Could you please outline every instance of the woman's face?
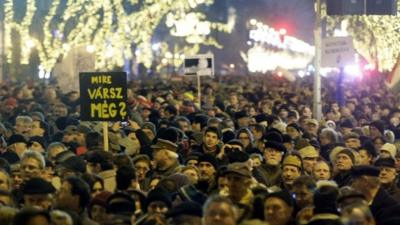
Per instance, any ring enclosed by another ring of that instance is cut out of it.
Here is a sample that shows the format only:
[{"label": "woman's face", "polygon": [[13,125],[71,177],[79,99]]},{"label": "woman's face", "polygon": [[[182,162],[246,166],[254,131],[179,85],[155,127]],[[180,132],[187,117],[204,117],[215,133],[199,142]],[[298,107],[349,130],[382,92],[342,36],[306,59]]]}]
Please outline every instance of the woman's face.
[{"label": "woman's face", "polygon": [[92,190],[92,194],[91,192],[92,198],[104,190],[104,188],[102,184],[100,183],[102,182],[96,181],[93,185]]}]

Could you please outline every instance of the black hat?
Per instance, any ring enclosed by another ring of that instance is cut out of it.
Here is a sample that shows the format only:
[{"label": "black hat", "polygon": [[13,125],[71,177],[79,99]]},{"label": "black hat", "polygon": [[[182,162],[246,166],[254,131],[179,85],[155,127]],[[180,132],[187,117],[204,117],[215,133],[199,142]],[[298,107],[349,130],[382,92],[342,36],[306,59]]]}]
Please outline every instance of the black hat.
[{"label": "black hat", "polygon": [[282,200],[290,207],[294,207],[294,200],[291,195],[287,191],[283,190],[282,190],[281,191],[273,192],[267,195],[264,200],[267,200],[269,198],[274,197],[278,198]]},{"label": "black hat", "polygon": [[217,161],[216,157],[212,156],[214,155],[208,154],[204,154],[200,156],[198,160],[198,163],[203,162],[208,162],[212,164],[216,170],[218,169],[219,165],[218,161]]},{"label": "black hat", "polygon": [[297,118],[298,115],[299,114],[294,111],[292,110],[288,112],[288,116],[286,117],[290,118],[288,117],[293,117]]},{"label": "black hat", "polygon": [[266,135],[263,136],[263,140],[266,141],[272,141],[282,143],[283,141],[282,135],[280,133],[272,131],[270,131],[264,134]]},{"label": "black hat", "polygon": [[360,198],[365,200],[365,196],[360,192],[354,189],[349,186],[344,186],[339,189],[339,194],[337,200],[337,201],[339,204],[343,202],[345,200],[351,198]]},{"label": "black hat", "polygon": [[234,116],[236,120],[243,118],[248,117],[248,115],[247,111],[243,110],[241,111],[235,112]]},{"label": "black hat", "polygon": [[390,157],[386,158],[379,158],[375,161],[374,165],[377,167],[389,167],[396,168],[395,164],[396,164],[394,159]]},{"label": "black hat", "polygon": [[195,116],[193,122],[194,123],[200,123],[201,125],[201,127],[203,127],[207,126],[208,118],[210,118],[206,115],[202,114],[199,114]]},{"label": "black hat", "polygon": [[150,204],[151,203],[157,201],[163,202],[168,206],[166,207],[170,208],[172,204],[172,200],[170,194],[164,189],[160,187],[158,187],[152,190],[148,193],[144,209],[147,210],[147,208]]},{"label": "black hat", "polygon": [[362,176],[367,176],[378,177],[380,173],[380,171],[377,167],[371,166],[353,166],[351,170],[351,175],[354,179],[355,178]]},{"label": "black hat", "polygon": [[8,142],[7,142],[9,146],[16,143],[26,143],[26,138],[25,140],[24,136],[17,134],[13,134],[15,135],[11,135],[8,140]]},{"label": "black hat", "polygon": [[93,131],[90,127],[89,127],[85,125],[81,124],[77,126],[77,132],[80,133],[87,134]]},{"label": "black hat", "polygon": [[38,178],[32,178],[29,180],[23,185],[22,186],[22,193],[25,194],[33,195],[42,194],[49,194],[54,193],[57,191],[56,190],[51,183],[41,178],[37,177]]},{"label": "black hat", "polygon": [[184,201],[168,211],[166,214],[167,219],[168,218],[171,218],[183,215],[187,215],[191,216],[202,217],[203,213],[202,212],[202,206],[199,204],[195,202],[189,201]]},{"label": "black hat", "polygon": [[324,185],[316,190],[314,193],[313,199],[314,207],[314,214],[330,213],[334,214],[338,214],[337,207],[337,199],[339,192],[338,188],[334,186],[328,185]]},{"label": "black hat", "polygon": [[183,187],[182,187],[178,190],[178,194],[182,200],[187,201],[192,201],[202,205],[206,202],[207,198],[207,195],[206,195],[195,187],[194,185],[187,185]]},{"label": "black hat", "polygon": [[291,136],[287,134],[283,134],[285,135],[282,135],[282,142],[285,143],[292,143],[293,140]]},{"label": "black hat", "polygon": [[286,153],[287,150],[286,149],[284,145],[278,142],[273,141],[269,141],[264,143],[265,147],[266,148],[270,148]]},{"label": "black hat", "polygon": [[296,123],[290,123],[292,124],[288,124],[287,127],[291,127],[295,129],[299,132],[303,131],[302,130],[300,126]]},{"label": "black hat", "polygon": [[241,151],[235,151],[227,153],[227,156],[229,163],[241,162],[245,162],[249,160],[250,159],[249,155],[245,152]]},{"label": "black hat", "polygon": [[235,133],[231,130],[227,130],[223,132],[222,135],[222,139],[223,143],[226,143],[233,139],[235,139]]},{"label": "black hat", "polygon": [[266,114],[262,113],[263,114],[259,114],[254,117],[257,123],[260,123],[266,121],[268,122],[268,118]]},{"label": "black hat", "polygon": [[347,119],[343,121],[342,121],[340,125],[341,128],[353,128],[354,126],[351,120]]},{"label": "black hat", "polygon": [[361,147],[360,149],[368,151],[367,152],[367,153],[374,157],[378,156],[377,155],[377,152],[374,145],[372,141],[365,141]]},{"label": "black hat", "polygon": [[42,137],[38,136],[34,136],[30,138],[28,142],[29,146],[30,146],[34,143],[32,142],[36,142],[38,143],[44,148],[46,148],[45,141],[46,140]]},{"label": "black hat", "polygon": [[202,154],[198,152],[192,152],[186,157],[185,162],[186,165],[189,160],[194,160],[198,161],[200,157]]},{"label": "black hat", "polygon": [[371,121],[370,126],[372,126],[376,128],[380,131],[381,134],[384,134],[384,131],[385,127],[384,122],[380,120],[377,120],[372,122]]},{"label": "black hat", "polygon": [[68,150],[61,152],[55,156],[55,159],[56,163],[61,163],[70,158],[71,157],[75,156],[75,155],[72,151]]},{"label": "black hat", "polygon": [[129,194],[122,192],[116,192],[107,198],[106,208],[106,212],[109,213],[123,215],[130,215],[134,214],[136,209],[135,205],[135,201]]},{"label": "black hat", "polygon": [[82,173],[82,174],[86,172],[86,165],[85,161],[81,158],[76,156],[72,156],[61,163],[61,166],[65,168],[66,169],[72,170],[73,172],[77,172]]}]

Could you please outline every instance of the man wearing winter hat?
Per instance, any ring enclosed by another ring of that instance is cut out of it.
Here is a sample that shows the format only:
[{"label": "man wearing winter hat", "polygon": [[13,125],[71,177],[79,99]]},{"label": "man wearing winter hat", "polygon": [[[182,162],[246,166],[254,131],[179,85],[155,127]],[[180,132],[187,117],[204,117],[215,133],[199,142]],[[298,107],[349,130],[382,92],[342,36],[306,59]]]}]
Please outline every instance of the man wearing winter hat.
[{"label": "man wearing winter hat", "polygon": [[274,192],[267,195],[264,201],[264,215],[265,221],[269,224],[274,224],[285,225],[296,224],[292,219],[292,215],[294,208],[294,200],[291,196],[287,191],[277,191],[279,192]]},{"label": "man wearing winter hat", "polygon": [[308,224],[313,225],[325,224],[338,225],[342,224],[338,215],[337,206],[337,199],[339,192],[337,185],[333,182],[325,181],[321,181],[317,183],[317,188],[314,194],[313,201],[314,205],[313,216]]},{"label": "man wearing winter hat", "polygon": [[310,145],[303,148],[298,151],[303,161],[304,170],[307,175],[311,175],[314,167],[319,157],[319,153],[314,147]]},{"label": "man wearing winter hat", "polygon": [[156,168],[154,172],[153,176],[157,175],[165,177],[170,175],[174,173],[176,168],[179,166],[177,150],[178,150],[178,146],[174,143],[170,141],[162,139],[158,139],[156,143],[157,144],[155,144],[151,146],[153,150],[153,158],[156,164]]},{"label": "man wearing winter hat", "polygon": [[395,145],[390,143],[385,143],[379,150],[379,157],[384,158],[395,158],[397,151],[397,149]]},{"label": "man wearing winter hat", "polygon": [[400,189],[398,188],[396,183],[397,179],[397,173],[395,165],[395,161],[394,159],[390,157],[391,158],[379,158],[376,160],[374,165],[380,169],[379,179],[383,188],[388,191],[388,193],[398,201],[400,201]]},{"label": "man wearing winter hat", "polygon": [[315,119],[306,119],[305,122],[305,129],[307,133],[313,137],[317,137],[318,136],[318,132],[319,124],[317,120]]},{"label": "man wearing winter hat", "polygon": [[229,164],[226,171],[224,173],[228,181],[229,195],[230,199],[235,203],[251,206],[253,199],[253,194],[250,189],[251,182],[252,176],[250,169],[246,163],[240,162],[234,162],[236,163]]},{"label": "man wearing winter hat", "polygon": [[354,166],[351,171],[352,181],[351,185],[354,189],[359,191],[365,196],[366,200],[369,204],[369,206],[377,224],[381,224],[383,220],[395,217],[395,216],[400,214],[400,206],[398,202],[382,187],[381,186],[379,178],[380,171],[378,168],[371,166]]},{"label": "man wearing winter hat", "polygon": [[156,188],[149,192],[149,193],[147,197],[143,208],[145,213],[145,214],[136,221],[136,224],[142,224],[150,217],[160,215],[160,216],[164,216],[171,207],[172,205],[172,201],[170,195],[165,189],[161,188]]},{"label": "man wearing winter hat", "polygon": [[361,146],[361,142],[357,133],[351,132],[344,135],[345,147],[350,148],[354,150],[358,150]]},{"label": "man wearing winter hat", "polygon": [[198,184],[196,186],[200,189],[205,193],[210,193],[216,189],[217,187],[216,178],[216,174],[218,170],[219,165],[217,159],[212,155],[208,154],[204,154],[199,157],[198,161],[199,165],[198,166],[200,173]]},{"label": "man wearing winter hat", "polygon": [[280,164],[282,160],[283,156],[286,152],[286,148],[281,143],[272,141],[266,141],[265,144],[265,148],[263,156],[264,156],[265,164],[263,164],[257,169],[260,176],[255,178],[260,182],[264,184],[268,187],[274,186],[279,184],[280,179],[282,170]]},{"label": "man wearing winter hat", "polygon": [[170,223],[168,224],[177,225],[184,225],[188,224],[193,225],[201,225],[201,219],[203,214],[202,211],[202,207],[200,204],[193,202],[189,201],[185,201],[177,205],[173,208],[172,208],[166,213],[166,217]]},{"label": "man wearing winter hat", "polygon": [[282,188],[283,188],[289,191],[291,190],[294,180],[301,176],[303,169],[301,157],[297,154],[292,153],[292,154],[287,155],[284,159],[282,163]]},{"label": "man wearing winter hat", "polygon": [[331,155],[331,160],[333,163],[337,172],[337,173],[333,178],[333,180],[337,183],[339,187],[345,186],[350,184],[351,180],[350,171],[353,166],[355,163],[355,155],[353,151],[353,150],[346,148],[342,148],[335,152],[333,151]]},{"label": "man wearing winter hat", "polygon": [[369,126],[370,137],[371,139],[375,139],[377,137],[382,137],[384,135],[384,131],[385,127],[384,122],[380,120],[376,120],[376,121],[371,122]]},{"label": "man wearing winter hat", "polygon": [[48,182],[41,178],[37,177],[29,180],[25,182],[21,189],[23,194],[24,203],[24,207],[29,207],[27,208],[34,207],[39,208],[43,210],[50,210],[52,207],[54,200],[54,194],[56,190],[50,182]]}]

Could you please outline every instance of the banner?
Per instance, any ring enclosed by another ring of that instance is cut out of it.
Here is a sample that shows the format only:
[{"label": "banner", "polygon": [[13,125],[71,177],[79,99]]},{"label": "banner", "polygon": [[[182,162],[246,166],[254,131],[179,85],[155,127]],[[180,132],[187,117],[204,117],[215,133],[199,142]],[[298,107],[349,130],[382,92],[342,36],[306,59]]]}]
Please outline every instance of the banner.
[{"label": "banner", "polygon": [[79,74],[80,92],[81,118],[82,121],[122,121],[126,119],[127,115],[127,74],[124,72],[85,72]]}]

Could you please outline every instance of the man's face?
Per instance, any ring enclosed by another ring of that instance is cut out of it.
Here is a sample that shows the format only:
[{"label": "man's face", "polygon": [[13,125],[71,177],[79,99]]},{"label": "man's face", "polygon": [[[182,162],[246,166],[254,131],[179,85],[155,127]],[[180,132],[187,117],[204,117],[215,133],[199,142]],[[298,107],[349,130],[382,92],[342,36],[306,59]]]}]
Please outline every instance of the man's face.
[{"label": "man's face", "polygon": [[181,128],[182,131],[186,132],[192,130],[189,128],[191,128],[190,124],[186,121],[179,121],[178,123],[180,128]]},{"label": "man's face", "polygon": [[369,153],[365,150],[361,149],[359,152],[360,159],[360,163],[358,164],[363,165],[371,165],[372,160],[372,156],[368,154]]},{"label": "man's face", "polygon": [[200,176],[200,180],[205,180],[209,181],[210,180],[215,176],[216,170],[212,164],[208,162],[200,162],[199,164]]},{"label": "man's face", "polygon": [[241,143],[242,143],[245,148],[250,145],[250,138],[248,134],[244,132],[241,132],[239,135],[239,139]]},{"label": "man's face", "polygon": [[103,207],[99,205],[96,204],[92,206],[91,211],[91,215],[93,220],[97,222],[101,222],[106,220],[107,217],[106,208]]},{"label": "man's face", "polygon": [[336,166],[339,171],[346,171],[350,170],[353,165],[353,163],[351,159],[348,155],[343,153],[338,153],[336,157]]},{"label": "man's face", "polygon": [[283,168],[282,178],[284,183],[289,185],[293,184],[294,180],[298,178],[301,174],[301,172],[299,168],[295,166],[289,165],[285,165]]},{"label": "man's face", "polygon": [[80,132],[79,131],[75,137],[76,142],[81,146],[85,146],[86,145],[86,141],[85,134]]},{"label": "man's face", "polygon": [[143,131],[150,140],[152,141],[155,137],[154,132],[153,134],[152,130],[145,128],[141,130],[143,130]]},{"label": "man's face", "polygon": [[76,141],[76,135],[77,134],[68,132],[64,134],[62,141],[65,143],[69,143],[75,141]]},{"label": "man's face", "polygon": [[248,179],[246,179],[246,177],[233,173],[230,173],[226,175],[226,177],[228,182],[229,196],[237,196],[241,197],[245,195],[243,194],[246,194],[247,188]]},{"label": "man's face", "polygon": [[143,181],[146,177],[147,172],[150,170],[150,166],[147,162],[143,161],[139,161],[135,163],[134,168],[135,166],[136,176],[139,181]]},{"label": "man's face", "polygon": [[306,127],[307,132],[311,134],[317,134],[318,130],[318,126],[313,123],[307,123],[305,129]]},{"label": "man's face", "polygon": [[239,118],[238,121],[238,126],[241,127],[248,127],[250,125],[250,121],[249,117],[241,117],[243,118]]},{"label": "man's face", "polygon": [[329,180],[331,175],[330,174],[330,169],[328,165],[324,162],[319,162],[315,164],[313,171],[313,175],[316,180]]},{"label": "man's face", "polygon": [[355,150],[361,147],[361,143],[359,139],[357,138],[349,138],[345,141],[345,145],[347,148],[351,148]]},{"label": "man's face", "polygon": [[288,206],[284,201],[279,198],[275,197],[271,197],[267,199],[266,198],[264,205],[264,215],[266,222],[271,225],[278,225],[287,224],[291,217],[290,215],[292,214],[293,208]]},{"label": "man's face", "polygon": [[183,174],[186,175],[193,184],[197,183],[197,182],[199,178],[198,173],[193,169],[185,169],[187,170],[183,171]]},{"label": "man's face", "polygon": [[316,163],[318,159],[318,157],[304,157],[303,159],[303,163],[304,169],[307,173],[311,174]]},{"label": "man's face", "polygon": [[33,136],[39,136],[43,137],[43,136],[45,132],[45,130],[44,129],[40,127],[40,121],[33,121],[31,131],[30,129],[30,134],[31,138]]},{"label": "man's face", "polygon": [[32,127],[32,123],[25,121],[21,120],[17,120],[16,123],[15,128],[15,132],[18,134],[25,135],[29,135],[30,133],[30,131]]},{"label": "man's face", "polygon": [[49,210],[53,204],[53,196],[50,194],[36,194],[34,195],[24,195],[24,206],[27,207],[32,207],[37,208],[41,210]]},{"label": "man's face", "polygon": [[79,197],[72,195],[71,191],[72,187],[70,183],[66,181],[63,181],[61,187],[56,196],[56,202],[58,207],[63,208],[71,209],[75,209],[79,208]]},{"label": "man's face", "polygon": [[30,149],[37,152],[43,153],[45,150],[41,144],[35,141],[31,144]]},{"label": "man's face", "polygon": [[380,168],[380,172],[379,177],[381,183],[384,184],[390,184],[394,182],[396,178],[397,174],[397,173],[395,168],[383,166],[383,167]]},{"label": "man's face", "polygon": [[219,142],[217,134],[213,132],[206,132],[203,141],[206,147],[209,148],[214,148],[218,143]]},{"label": "man's face", "polygon": [[164,166],[164,165],[168,159],[168,156],[167,151],[169,150],[161,149],[157,149],[156,151],[156,148],[153,152],[153,158],[158,167],[163,166]]},{"label": "man's face", "polygon": [[147,212],[150,215],[158,214],[162,215],[165,214],[168,210],[168,209],[167,205],[163,202],[159,201],[155,201],[153,202],[152,202],[148,205]]},{"label": "man's face", "polygon": [[32,158],[25,158],[21,163],[21,175],[23,180],[25,180],[25,181],[35,177],[39,177],[41,176],[42,168],[41,168],[39,163],[36,159]]},{"label": "man's face", "polygon": [[56,147],[53,147],[49,149],[48,150],[48,157],[50,160],[54,160],[54,159],[57,155],[65,150],[63,147],[59,146],[54,146]]},{"label": "man's face", "polygon": [[23,153],[27,150],[27,144],[23,142],[18,142],[14,144],[13,144],[15,152],[19,157],[22,157]]},{"label": "man's face", "polygon": [[204,214],[204,224],[209,225],[236,225],[236,219],[234,215],[235,215],[233,211],[232,206],[224,202],[221,203],[217,202],[213,202],[215,203],[211,203],[205,211]]},{"label": "man's face", "polygon": [[6,172],[0,171],[0,190],[9,191],[10,191],[11,186],[10,188],[9,176],[5,173]]},{"label": "man's face", "polygon": [[266,162],[266,164],[275,166],[280,164],[280,163],[282,159],[282,153],[279,151],[275,149],[271,148],[266,148],[264,152],[264,158]]},{"label": "man's face", "polygon": [[297,204],[300,208],[303,208],[307,206],[312,206],[313,198],[313,193],[304,185],[300,186],[294,186],[292,189],[293,194],[295,195],[295,199]]},{"label": "man's face", "polygon": [[190,159],[192,160],[188,160],[186,164],[187,166],[191,166],[198,167],[198,160],[194,159]]},{"label": "man's face", "polygon": [[370,137],[373,139],[377,137],[383,136],[382,135],[378,129],[374,126],[370,126]]},{"label": "man's face", "polygon": [[289,126],[288,128],[287,126],[287,134],[293,138],[291,139],[295,139],[300,136],[300,133],[294,128]]},{"label": "man's face", "polygon": [[392,157],[389,151],[383,149],[382,148],[379,152],[380,157],[383,158],[391,158]]},{"label": "man's face", "polygon": [[199,123],[193,123],[192,126],[193,131],[200,132],[201,132],[201,124]]}]

